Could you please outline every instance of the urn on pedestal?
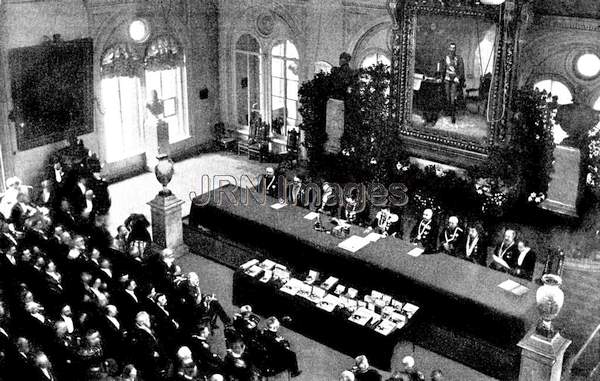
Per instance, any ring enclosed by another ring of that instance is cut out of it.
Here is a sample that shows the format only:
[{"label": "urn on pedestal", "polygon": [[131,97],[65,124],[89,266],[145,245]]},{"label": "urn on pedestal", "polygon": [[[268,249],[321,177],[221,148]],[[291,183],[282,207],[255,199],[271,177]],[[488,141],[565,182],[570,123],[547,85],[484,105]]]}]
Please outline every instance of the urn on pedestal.
[{"label": "urn on pedestal", "polygon": [[536,328],[536,334],[551,339],[557,334],[551,322],[556,318],[564,303],[564,294],[560,287],[562,280],[558,275],[552,274],[545,274],[541,280],[543,284],[536,292],[536,297],[537,309],[541,317],[541,318]]},{"label": "urn on pedestal", "polygon": [[164,188],[159,192],[159,196],[166,197],[171,196],[172,192],[167,188],[167,186],[171,180],[174,174],[174,162],[169,158],[167,154],[162,154],[157,156],[158,162],[155,168],[155,175],[158,181]]}]

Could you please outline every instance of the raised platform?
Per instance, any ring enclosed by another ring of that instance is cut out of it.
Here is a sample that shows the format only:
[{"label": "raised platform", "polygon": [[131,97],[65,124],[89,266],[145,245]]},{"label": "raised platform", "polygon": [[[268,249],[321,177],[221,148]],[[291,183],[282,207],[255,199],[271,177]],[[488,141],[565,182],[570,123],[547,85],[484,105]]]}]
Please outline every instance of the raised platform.
[{"label": "raised platform", "polygon": [[[405,254],[413,245],[398,239],[379,240],[352,254],[337,247],[340,239],[313,230],[311,221],[303,219],[307,209],[290,206],[275,210],[268,206],[277,201],[269,198],[265,204],[259,204],[251,199],[243,204],[228,202],[229,198],[220,195],[221,203],[216,203],[215,192],[224,192],[223,188],[212,193],[212,201],[205,205],[192,205],[189,221],[184,219],[184,237],[191,250],[210,256],[210,252],[217,253],[222,262],[233,260],[235,268],[248,258],[270,258],[286,265],[296,271],[306,271],[310,268],[323,272],[337,273],[355,285],[378,289],[393,296],[411,298],[427,312],[424,327],[414,331],[414,342],[496,378],[513,379],[518,371],[520,354],[516,345],[531,326],[535,317],[535,285],[444,254],[426,255],[414,258]],[[520,298],[506,292],[496,286],[508,278],[527,285],[531,290]],[[353,226],[351,234],[362,234],[362,229]],[[230,192],[239,192],[239,188],[229,188]]]}]

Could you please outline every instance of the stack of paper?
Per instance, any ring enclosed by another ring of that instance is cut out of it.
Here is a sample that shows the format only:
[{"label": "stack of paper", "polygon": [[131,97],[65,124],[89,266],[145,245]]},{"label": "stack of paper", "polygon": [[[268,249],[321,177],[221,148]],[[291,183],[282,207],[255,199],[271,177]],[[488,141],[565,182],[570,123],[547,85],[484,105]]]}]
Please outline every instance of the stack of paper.
[{"label": "stack of paper", "polygon": [[354,235],[339,243],[337,246],[341,248],[351,252],[351,253],[355,253],[356,252],[368,244],[370,241],[364,238],[359,236]]},{"label": "stack of paper", "polygon": [[349,320],[355,323],[363,326],[367,324],[371,319],[373,315],[373,312],[365,308],[359,308],[350,316]]},{"label": "stack of paper", "polygon": [[296,295],[301,288],[304,283],[301,281],[295,278],[291,278],[288,282],[286,282],[284,286],[280,289],[281,291],[291,295]]},{"label": "stack of paper", "polygon": [[389,335],[392,331],[394,331],[397,327],[395,323],[391,321],[383,318],[375,328],[375,331],[385,336]]},{"label": "stack of paper", "polygon": [[328,312],[332,312],[335,308],[340,302],[338,298],[336,296],[329,294],[327,294],[316,306]]},{"label": "stack of paper", "polygon": [[508,279],[497,286],[520,297],[530,290],[527,287],[520,284],[510,279]]},{"label": "stack of paper", "polygon": [[284,281],[284,282],[290,279],[290,275],[289,271],[275,267],[273,271],[273,279],[275,280],[279,280],[277,279]]},{"label": "stack of paper", "polygon": [[268,259],[265,259],[260,265],[260,267],[266,270],[271,270],[275,267],[276,263]]},{"label": "stack of paper", "polygon": [[269,282],[271,279],[273,275],[273,272],[270,270],[265,270],[263,276],[260,280],[260,282],[265,283]]},{"label": "stack of paper", "polygon": [[323,288],[328,291],[335,285],[336,285],[339,280],[340,279],[331,276],[320,286]]},{"label": "stack of paper", "polygon": [[263,271],[264,270],[260,267],[256,265],[253,265],[245,271],[246,274],[252,277],[256,277],[257,275]]},{"label": "stack of paper", "polygon": [[410,319],[419,309],[419,307],[415,305],[410,303],[406,303],[403,307],[402,310],[407,316]]},{"label": "stack of paper", "polygon": [[254,265],[255,265],[259,262],[258,259],[253,259],[241,265],[240,268],[244,270],[245,271],[247,270]]}]

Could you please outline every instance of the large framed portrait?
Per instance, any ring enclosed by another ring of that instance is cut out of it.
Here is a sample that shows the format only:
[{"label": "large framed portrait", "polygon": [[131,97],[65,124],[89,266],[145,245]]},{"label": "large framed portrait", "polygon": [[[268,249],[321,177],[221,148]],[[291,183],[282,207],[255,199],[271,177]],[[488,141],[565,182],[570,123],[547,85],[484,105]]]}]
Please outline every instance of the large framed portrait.
[{"label": "large framed portrait", "polygon": [[398,122],[400,130],[407,138],[408,143],[426,153],[436,152],[436,157],[430,158],[444,161],[444,157],[455,158],[456,154],[462,155],[465,163],[474,158],[483,159],[498,135],[497,127],[504,124],[505,110],[510,89],[510,67],[507,63],[507,51],[513,48],[507,45],[504,7],[483,5],[473,2],[457,1],[415,1],[405,0],[397,2],[396,14],[398,27],[394,39],[392,73],[393,77],[392,92],[393,114]]}]

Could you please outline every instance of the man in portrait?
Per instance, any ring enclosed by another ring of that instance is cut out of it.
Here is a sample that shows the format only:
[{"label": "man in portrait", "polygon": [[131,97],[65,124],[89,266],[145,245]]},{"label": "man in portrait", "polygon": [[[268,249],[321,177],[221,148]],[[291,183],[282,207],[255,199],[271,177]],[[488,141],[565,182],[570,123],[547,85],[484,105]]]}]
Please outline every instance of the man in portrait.
[{"label": "man in portrait", "polygon": [[456,103],[457,99],[462,92],[465,82],[464,60],[456,54],[457,48],[456,43],[451,42],[448,47],[448,51],[443,60],[438,65],[438,71],[443,81],[446,100],[446,104],[447,112],[451,118],[453,124],[456,123]]}]

